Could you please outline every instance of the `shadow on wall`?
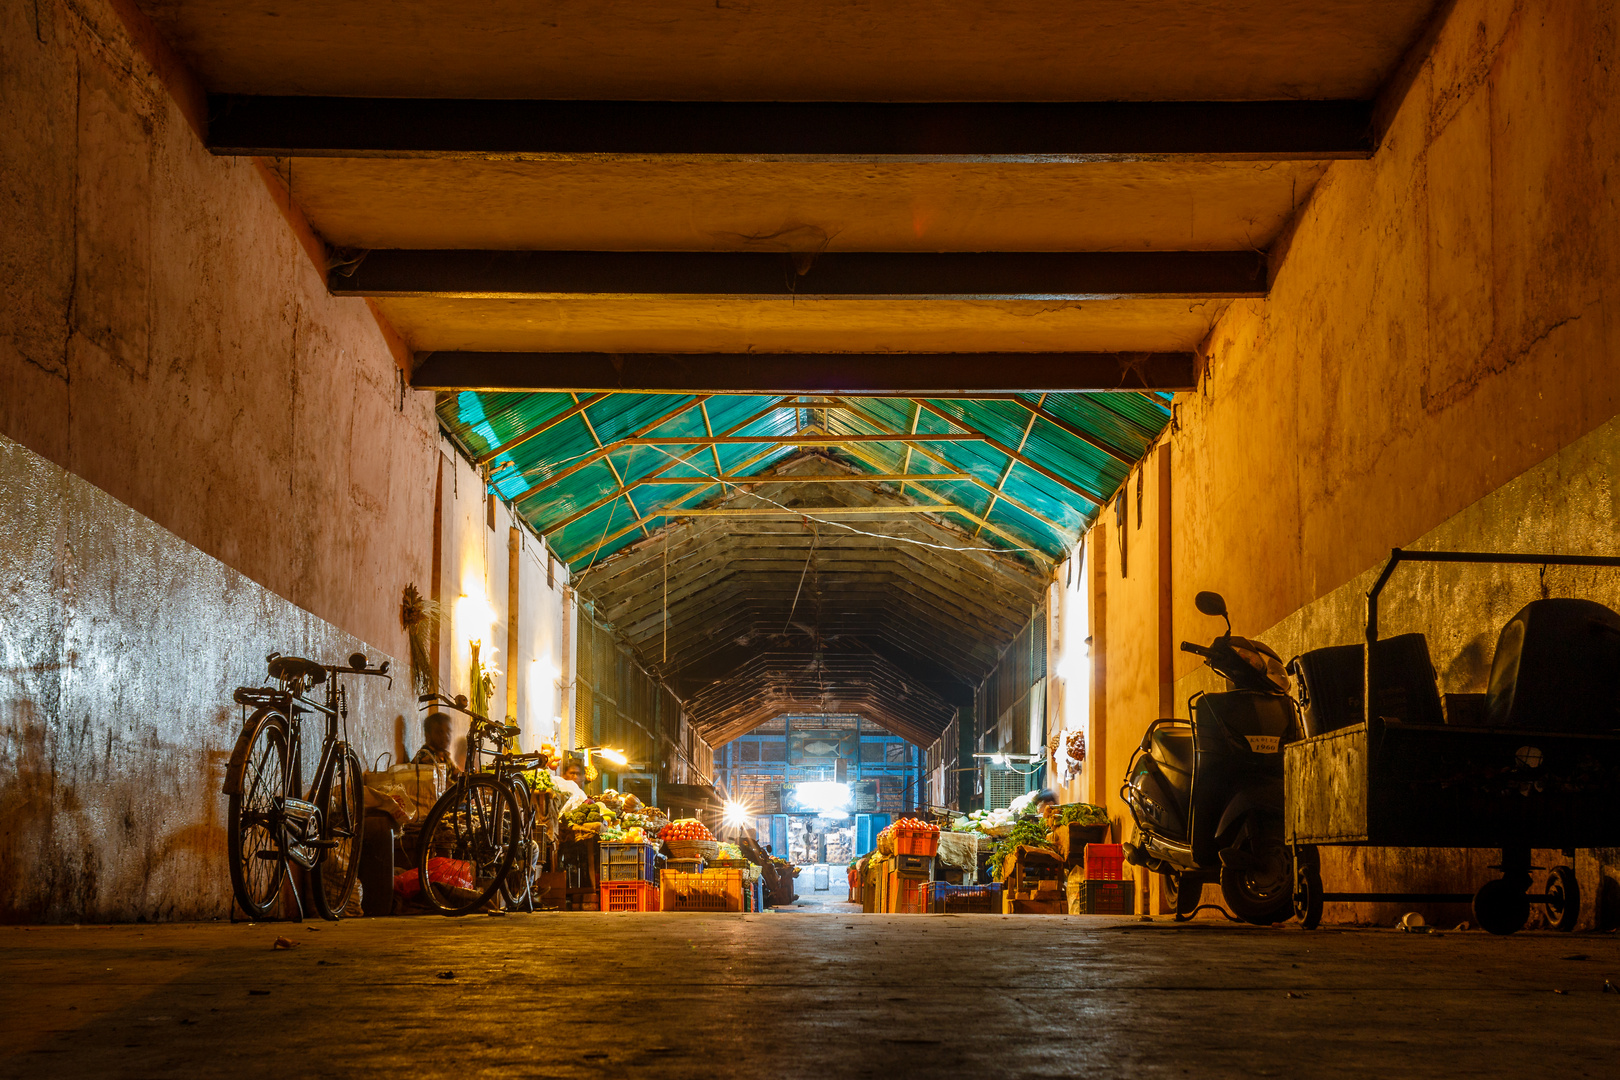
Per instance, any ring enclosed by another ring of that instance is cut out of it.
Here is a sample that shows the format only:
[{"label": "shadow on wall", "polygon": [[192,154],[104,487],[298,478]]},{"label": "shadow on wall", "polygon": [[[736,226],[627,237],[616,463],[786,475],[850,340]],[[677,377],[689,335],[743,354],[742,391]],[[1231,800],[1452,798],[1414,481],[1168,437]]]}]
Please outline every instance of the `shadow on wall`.
[{"label": "shadow on wall", "polygon": [[[334,659],[365,650],[374,662],[387,658],[193,548],[115,499],[0,436],[0,580],[10,584],[0,595],[0,921],[116,921],[226,918],[232,905],[225,855],[223,773],[241,723],[241,710],[230,701],[234,686],[262,684],[271,650]],[[398,744],[413,703],[407,680],[352,680],[349,735],[365,762]],[[308,723],[302,741],[311,768],[322,726]]]}]

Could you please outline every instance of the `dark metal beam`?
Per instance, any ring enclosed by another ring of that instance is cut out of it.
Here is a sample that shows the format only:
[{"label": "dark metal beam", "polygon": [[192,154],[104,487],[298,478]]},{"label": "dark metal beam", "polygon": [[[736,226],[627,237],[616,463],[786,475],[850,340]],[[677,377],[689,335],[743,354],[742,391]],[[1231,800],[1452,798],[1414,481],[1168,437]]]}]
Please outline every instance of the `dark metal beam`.
[{"label": "dark metal beam", "polygon": [[1196,388],[1196,358],[1192,352],[895,353],[762,353],[636,354],[502,352],[435,352],[420,354],[410,382],[418,390],[445,390],[753,394],[885,393],[895,396],[969,396],[976,393],[1135,391],[1184,391]]},{"label": "dark metal beam", "polygon": [[559,298],[588,296],[873,297],[952,299],[1236,298],[1265,296],[1268,286],[1266,254],[1258,251],[1043,252],[831,252],[816,256],[806,269],[793,255],[749,252],[677,252],[379,249],[328,274],[329,291],[336,296],[475,298]]},{"label": "dark metal beam", "polygon": [[1370,101],[938,103],[600,101],[287,97],[214,94],[209,97],[208,147],[215,155],[391,157],[654,155],[853,160],[1120,160],[1177,158],[1200,160],[1308,160],[1368,158],[1375,149]]}]

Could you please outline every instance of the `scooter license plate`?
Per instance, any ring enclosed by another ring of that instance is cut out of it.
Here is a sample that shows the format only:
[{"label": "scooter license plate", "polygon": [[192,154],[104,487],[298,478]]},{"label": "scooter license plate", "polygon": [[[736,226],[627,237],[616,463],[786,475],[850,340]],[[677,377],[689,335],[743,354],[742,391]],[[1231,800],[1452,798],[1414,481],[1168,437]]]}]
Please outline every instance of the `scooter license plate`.
[{"label": "scooter license plate", "polygon": [[1247,735],[1246,739],[1252,752],[1270,754],[1279,752],[1280,736],[1263,736]]}]

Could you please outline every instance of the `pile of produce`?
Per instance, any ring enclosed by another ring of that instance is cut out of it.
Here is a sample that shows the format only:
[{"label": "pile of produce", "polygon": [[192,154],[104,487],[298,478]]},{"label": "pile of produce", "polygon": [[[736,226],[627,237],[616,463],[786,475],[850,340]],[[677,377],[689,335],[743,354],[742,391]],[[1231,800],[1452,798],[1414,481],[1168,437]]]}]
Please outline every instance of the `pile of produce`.
[{"label": "pile of produce", "polygon": [[956,818],[953,824],[953,830],[959,832],[977,832],[987,836],[999,838],[1007,836],[1011,830],[1016,816],[1010,809],[997,809],[995,810],[977,810],[965,816]]},{"label": "pile of produce", "polygon": [[708,828],[699,819],[690,818],[672,821],[662,832],[661,838],[666,841],[713,841],[714,837]]},{"label": "pile of produce", "polygon": [[941,830],[937,826],[920,819],[907,817],[899,819],[889,828],[897,832],[908,832],[938,834]]},{"label": "pile of produce", "polygon": [[1110,825],[1111,820],[1106,808],[1098,805],[1085,803],[1073,803],[1057,806],[1055,815],[1056,819],[1055,823],[1061,825]]},{"label": "pile of produce", "polygon": [[1043,848],[1055,851],[1045,823],[1039,815],[1027,814],[1016,819],[1005,837],[998,840],[990,851],[990,863],[993,873],[997,873],[1007,857],[1015,852],[1019,846]]},{"label": "pile of produce", "polygon": [[570,825],[577,832],[597,832],[616,825],[619,819],[619,814],[604,803],[593,800],[587,800],[563,816],[563,821]]}]

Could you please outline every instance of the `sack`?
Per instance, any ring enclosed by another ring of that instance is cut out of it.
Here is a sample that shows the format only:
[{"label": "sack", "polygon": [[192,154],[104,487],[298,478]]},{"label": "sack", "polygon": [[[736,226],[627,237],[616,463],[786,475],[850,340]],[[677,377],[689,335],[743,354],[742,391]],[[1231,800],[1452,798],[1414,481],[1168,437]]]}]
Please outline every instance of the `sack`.
[{"label": "sack", "polygon": [[[428,860],[427,867],[429,882],[469,890],[473,888],[473,863],[444,857],[433,857]],[[403,898],[409,899],[421,892],[421,883],[418,870],[412,869],[395,874],[394,891]]]},{"label": "sack", "polygon": [[381,810],[389,814],[397,826],[416,819],[415,805],[403,785],[394,780],[388,773],[365,773],[364,778],[364,804],[366,810]]},{"label": "sack", "polygon": [[[371,805],[369,790],[374,787],[379,790],[379,798],[383,798],[395,788],[399,788],[400,804],[407,812],[407,816],[397,820],[421,823],[448,786],[448,769],[442,764],[406,764],[394,766],[386,770],[365,773],[363,779],[368,792],[368,809]],[[380,803],[379,808],[388,808]]]}]

